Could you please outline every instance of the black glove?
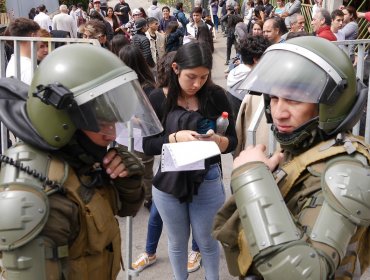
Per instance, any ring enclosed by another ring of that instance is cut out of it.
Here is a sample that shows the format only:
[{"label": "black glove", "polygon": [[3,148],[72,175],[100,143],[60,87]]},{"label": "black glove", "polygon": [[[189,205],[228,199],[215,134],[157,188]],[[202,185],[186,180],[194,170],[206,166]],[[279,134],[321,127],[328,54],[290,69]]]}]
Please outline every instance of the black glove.
[{"label": "black glove", "polygon": [[117,152],[117,153],[122,159],[122,161],[126,168],[128,172],[128,177],[130,177],[136,175],[143,176],[144,174],[144,166],[139,158],[137,158],[134,154],[130,152],[124,147],[120,145],[114,148]]}]

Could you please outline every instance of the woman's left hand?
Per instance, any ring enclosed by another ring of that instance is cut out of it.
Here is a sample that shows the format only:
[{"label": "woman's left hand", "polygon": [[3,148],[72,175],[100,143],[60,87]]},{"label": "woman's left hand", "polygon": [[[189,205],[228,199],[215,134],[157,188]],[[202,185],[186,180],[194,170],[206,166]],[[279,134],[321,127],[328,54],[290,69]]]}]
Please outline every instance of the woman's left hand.
[{"label": "woman's left hand", "polygon": [[175,142],[185,142],[199,140],[196,137],[197,133],[196,131],[190,130],[181,130],[177,132],[176,133]]}]

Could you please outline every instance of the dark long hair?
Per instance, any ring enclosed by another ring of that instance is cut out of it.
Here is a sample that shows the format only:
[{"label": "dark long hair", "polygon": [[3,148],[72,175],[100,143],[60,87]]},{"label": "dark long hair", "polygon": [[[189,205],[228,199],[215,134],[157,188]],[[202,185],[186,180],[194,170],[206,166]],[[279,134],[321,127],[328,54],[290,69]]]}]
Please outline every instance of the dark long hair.
[{"label": "dark long hair", "polygon": [[138,47],[132,44],[124,45],[119,52],[119,57],[123,62],[137,73],[139,82],[142,88],[150,87],[153,89],[155,86],[155,81],[152,73],[143,55]]},{"label": "dark long hair", "polygon": [[36,8],[32,7],[34,8],[31,8],[28,14],[29,19],[32,19],[33,20],[36,15]]},{"label": "dark long hair", "polygon": [[143,18],[145,19],[149,18],[148,17],[144,8],[142,7],[137,8],[141,11],[142,15]]},{"label": "dark long hair", "polygon": [[160,88],[167,87],[169,84],[169,79],[170,73],[172,70],[171,66],[174,58],[176,54],[176,51],[172,51],[167,53],[162,57],[160,58],[157,64],[157,87]]},{"label": "dark long hair", "polygon": [[[203,43],[197,42],[191,42],[182,46],[178,49],[173,61],[175,63],[178,65],[178,69],[180,72],[185,69],[191,69],[199,67],[205,67],[210,70],[207,80],[197,93],[199,104],[200,112],[206,116],[206,110],[205,106],[208,98],[208,93],[209,86],[213,84],[211,78],[212,62],[213,64],[212,54],[207,45]],[[171,69],[169,76],[168,95],[166,101],[166,108],[164,116],[166,118],[167,114],[177,106],[177,102],[180,94],[181,94],[181,88],[178,79],[178,75]]]},{"label": "dark long hair", "polygon": [[104,22],[105,20],[103,16],[98,12],[96,10],[92,10],[89,16],[91,20],[92,19],[98,20]]},{"label": "dark long hair", "polygon": [[165,35],[166,37],[170,34],[175,32],[178,28],[179,26],[177,22],[178,21],[170,21],[165,31]]},{"label": "dark long hair", "polygon": [[130,44],[130,42],[128,38],[122,34],[118,34],[114,36],[111,42],[111,51],[118,56],[119,55],[119,51],[121,50],[123,46]]},{"label": "dark long hair", "polygon": [[210,48],[213,54],[214,50],[214,46],[212,34],[207,24],[205,23],[201,23],[198,27],[198,31],[196,39],[200,42],[203,43],[208,44],[209,48]]},{"label": "dark long hair", "polygon": [[108,7],[107,10],[107,18],[108,16],[108,10],[110,10],[110,8],[113,12],[112,16],[112,20],[113,26],[112,26],[114,33],[116,29],[120,27],[120,25],[119,21],[117,17],[114,13],[114,11],[113,7]]}]

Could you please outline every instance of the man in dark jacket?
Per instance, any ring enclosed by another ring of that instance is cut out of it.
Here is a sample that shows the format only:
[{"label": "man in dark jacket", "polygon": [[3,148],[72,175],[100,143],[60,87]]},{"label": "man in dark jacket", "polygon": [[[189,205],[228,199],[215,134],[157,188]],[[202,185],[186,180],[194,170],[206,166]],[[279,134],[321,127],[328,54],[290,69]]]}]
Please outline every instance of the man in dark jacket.
[{"label": "man in dark jacket", "polygon": [[[227,13],[226,4],[226,0],[220,0],[219,5],[220,8],[221,6],[221,18],[225,16]],[[226,37],[226,22],[221,22],[221,25],[222,31]]]},{"label": "man in dark jacket", "polygon": [[116,4],[114,8],[114,11],[115,15],[119,17],[120,22],[122,25],[128,23],[129,21],[129,17],[133,15],[132,14],[129,4],[124,1],[126,0],[120,0],[119,3]]},{"label": "man in dark jacket", "polygon": [[274,8],[272,4],[268,2],[271,0],[263,0],[263,2],[265,10],[264,13],[265,11],[265,16],[266,18],[270,17],[271,12],[275,9]]},{"label": "man in dark jacket", "polygon": [[135,28],[136,32],[134,36],[132,38],[132,43],[140,49],[147,62],[149,66],[150,67],[154,67],[155,63],[152,56],[150,46],[150,42],[148,38],[146,37],[145,33],[148,29],[147,22],[144,18],[140,18],[135,21]]},{"label": "man in dark jacket", "polygon": [[236,40],[235,39],[235,27],[237,23],[242,22],[242,17],[236,14],[233,6],[229,6],[227,9],[227,14],[221,18],[221,23],[226,22],[226,26],[227,28],[226,32],[227,36],[227,48],[226,61],[225,65],[228,65],[229,63],[231,52],[231,48],[233,44],[235,45]]},{"label": "man in dark jacket", "polygon": [[176,18],[182,25],[183,29],[185,30],[184,35],[188,34],[187,33],[186,30],[186,25],[189,23],[189,19],[188,19],[183,11],[183,4],[184,3],[180,2],[176,4],[176,8],[173,13],[173,14]]}]

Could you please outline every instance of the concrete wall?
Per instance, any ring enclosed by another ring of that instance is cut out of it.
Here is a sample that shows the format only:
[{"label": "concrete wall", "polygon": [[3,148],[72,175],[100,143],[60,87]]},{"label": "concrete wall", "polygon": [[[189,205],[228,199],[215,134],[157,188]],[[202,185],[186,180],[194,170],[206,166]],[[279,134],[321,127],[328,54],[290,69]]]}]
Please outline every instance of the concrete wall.
[{"label": "concrete wall", "polygon": [[11,19],[19,17],[27,17],[28,19],[28,14],[31,8],[39,6],[40,4],[44,4],[46,7],[49,13],[55,12],[59,7],[59,1],[57,0],[6,0],[6,2],[7,12],[10,18]]}]

